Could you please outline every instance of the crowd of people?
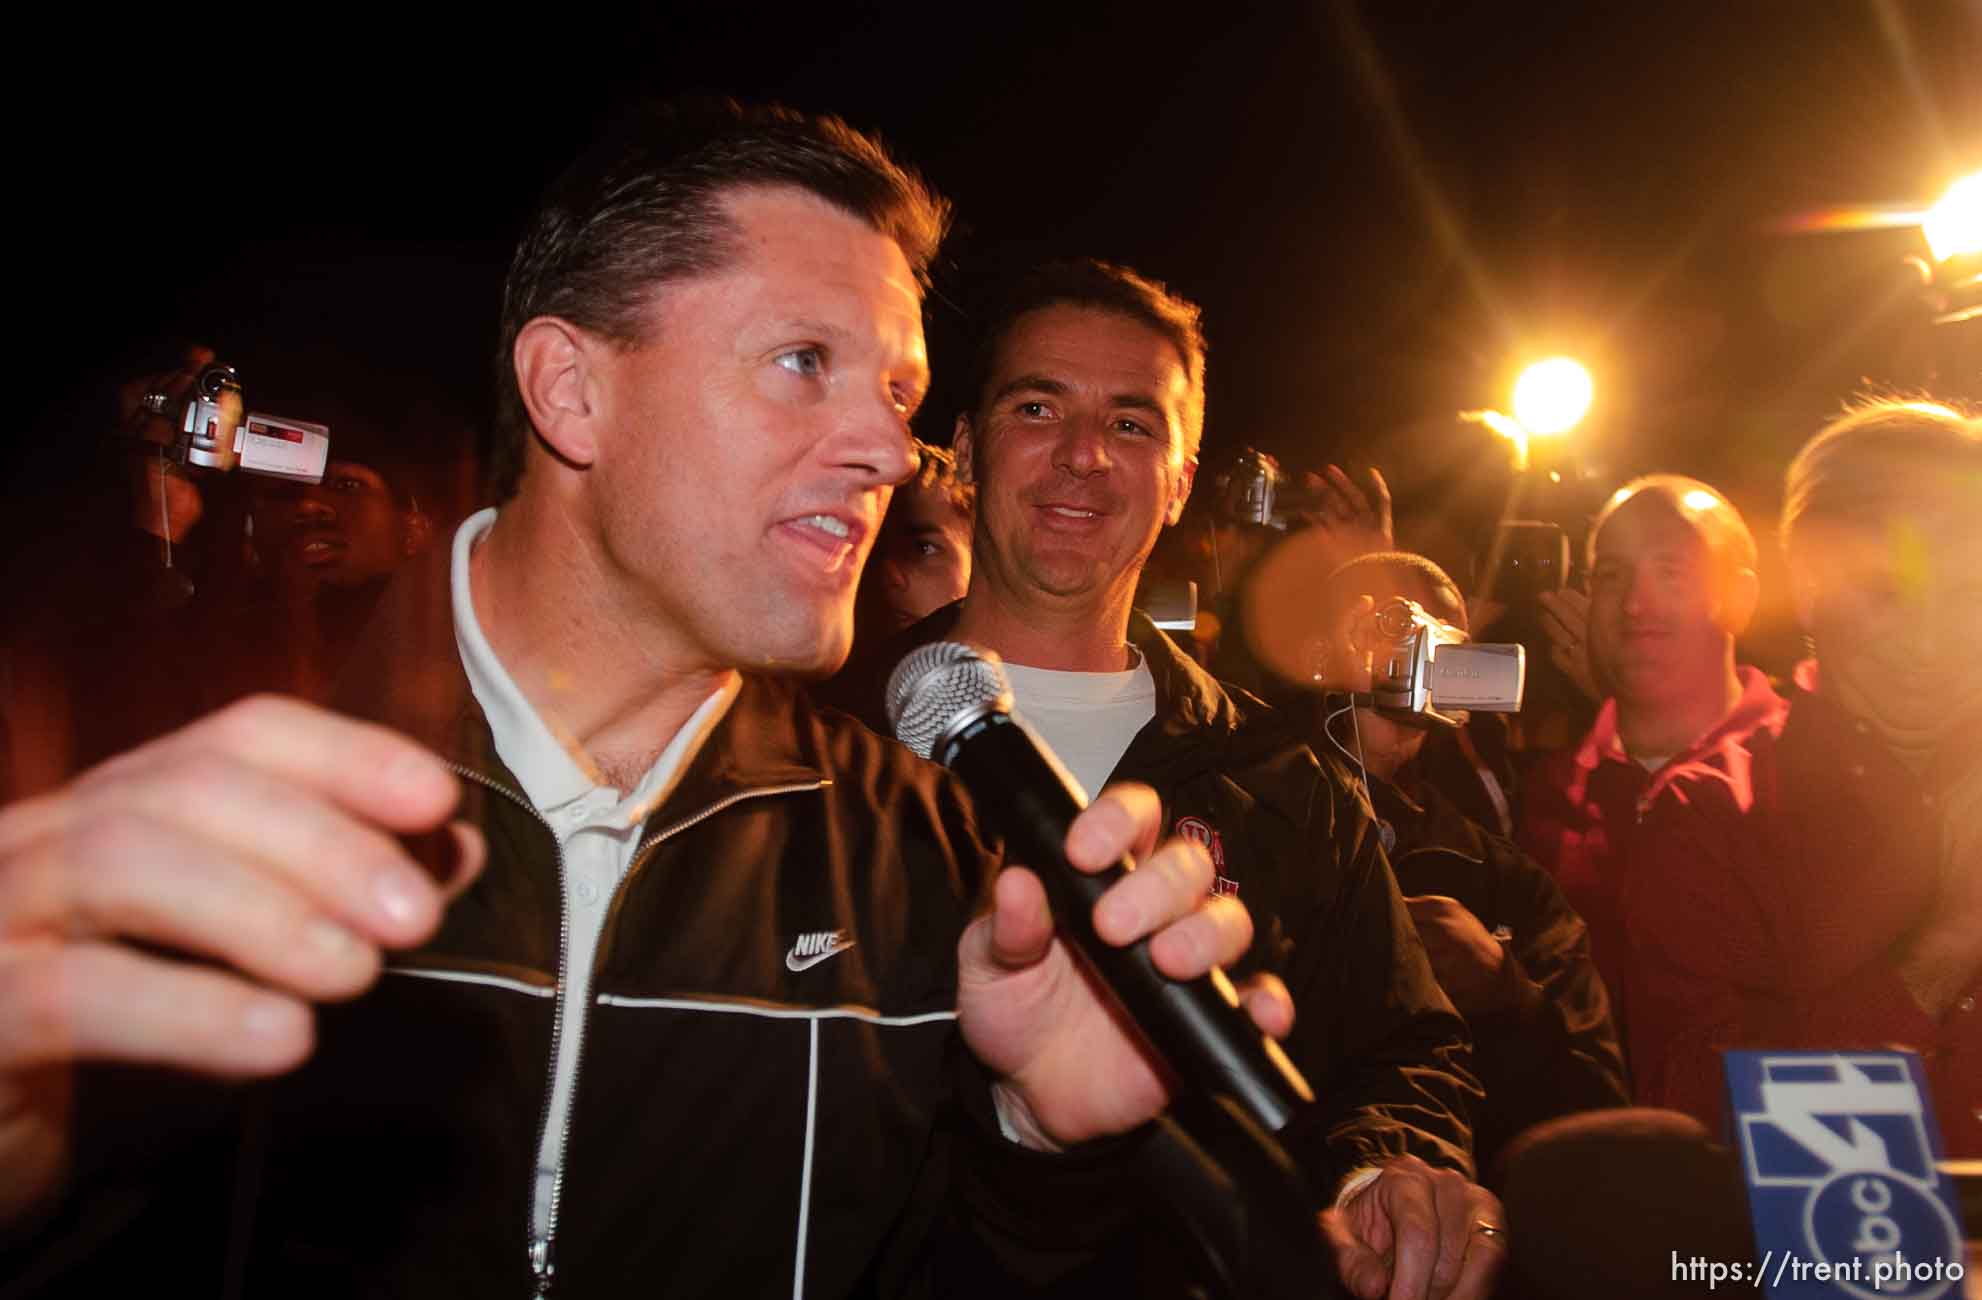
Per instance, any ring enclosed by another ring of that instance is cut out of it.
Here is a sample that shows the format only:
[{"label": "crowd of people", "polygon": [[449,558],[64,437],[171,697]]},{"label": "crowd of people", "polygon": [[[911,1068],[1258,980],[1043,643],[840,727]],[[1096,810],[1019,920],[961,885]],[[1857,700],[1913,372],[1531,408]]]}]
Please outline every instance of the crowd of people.
[{"label": "crowd of people", "polygon": [[[1606,1201],[1569,1177],[1579,1153],[1681,1152],[1637,1182],[1732,1220],[1721,1051],[1907,1047],[1923,1058],[1947,1151],[1982,1156],[1982,419],[1928,399],[1867,401],[1813,435],[1786,471],[1781,536],[1809,657],[1781,682],[1737,657],[1761,594],[1756,540],[1721,490],[1671,473],[1624,482],[1590,522],[1579,582],[1511,600],[1467,589],[1397,532],[1384,475],[1321,471],[1287,532],[1220,522],[1225,580],[1192,631],[1164,630],[1143,607],[1159,545],[1198,487],[1208,360],[1200,309],[1147,274],[1094,259],[1052,262],[1010,282],[980,316],[968,395],[941,448],[910,435],[930,382],[921,306],[949,210],[915,173],[839,120],[769,108],[643,106],[625,115],[551,186],[520,241],[505,287],[492,492],[475,503],[388,444],[336,438],[319,482],[196,471],[172,456],[177,409],[214,354],[198,346],[126,387],[95,516],[6,644],[0,832],[0,1294],[92,1294],[169,1274],[224,1294],[1324,1295],[1450,1297],[1666,1293],[1665,1241],[1600,1262],[1563,1245]],[[1002,659],[1018,710],[1092,800],[1065,842],[1080,870],[1138,859],[1095,908],[1094,930],[1180,980],[1228,969],[1240,1004],[1310,1084],[1315,1101],[1269,1143],[1288,1179],[1260,1179],[1247,1122],[1178,1084],[1056,936],[1041,887],[950,776],[892,740],[884,687],[902,657],[931,641],[970,641]],[[1394,608],[1478,642],[1520,637],[1579,738],[1381,699]]]}]

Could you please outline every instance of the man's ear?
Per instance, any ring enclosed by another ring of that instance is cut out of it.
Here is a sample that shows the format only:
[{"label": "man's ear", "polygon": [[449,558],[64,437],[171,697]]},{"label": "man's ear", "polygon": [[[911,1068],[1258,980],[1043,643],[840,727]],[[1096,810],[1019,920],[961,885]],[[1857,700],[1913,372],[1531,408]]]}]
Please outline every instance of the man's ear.
[{"label": "man's ear", "polygon": [[1738,637],[1745,633],[1755,614],[1759,599],[1759,577],[1754,569],[1742,567],[1729,576],[1722,598],[1718,621],[1723,631],[1731,636]]},{"label": "man's ear", "polygon": [[524,408],[543,443],[567,463],[578,468],[589,467],[597,457],[598,371],[605,343],[559,317],[543,316],[528,321],[519,332],[511,353],[515,376]]},{"label": "man's ear", "polygon": [[1166,510],[1165,521],[1166,525],[1174,525],[1178,523],[1186,505],[1194,482],[1194,477],[1199,461],[1194,457],[1185,461],[1182,465],[1173,497]]},{"label": "man's ear", "polygon": [[951,448],[955,463],[955,472],[960,483],[974,485],[976,481],[974,469],[974,443],[970,418],[967,413],[959,413],[954,424]]}]

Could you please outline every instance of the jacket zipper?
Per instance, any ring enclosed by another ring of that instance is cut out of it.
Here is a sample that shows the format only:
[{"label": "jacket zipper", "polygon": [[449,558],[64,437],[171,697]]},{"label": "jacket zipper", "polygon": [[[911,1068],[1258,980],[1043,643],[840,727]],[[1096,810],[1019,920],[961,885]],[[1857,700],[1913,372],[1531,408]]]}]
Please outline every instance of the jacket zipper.
[{"label": "jacket zipper", "polygon": [[549,1236],[540,1244],[533,1231],[536,1152],[541,1151],[549,1121],[550,1099],[554,1087],[557,1058],[566,1001],[563,976],[568,960],[570,920],[565,905],[565,864],[560,841],[553,826],[523,795],[461,764],[448,761],[447,765],[456,775],[473,782],[521,807],[550,833],[557,868],[560,921],[557,992],[554,1002],[553,1027],[543,1104],[531,1155],[531,1175],[526,1181],[525,1215],[526,1253],[534,1285],[532,1294],[539,1300],[548,1295],[552,1271],[549,1259]]},{"label": "jacket zipper", "polygon": [[[555,1277],[554,1246],[562,1194],[571,1119],[575,1112],[583,1066],[584,1030],[593,982],[589,976],[576,1009],[573,1082],[560,1133],[558,1169],[554,1175],[544,1237],[538,1241],[529,1221],[534,1218],[535,1167],[526,1181],[526,1243],[536,1300],[546,1300]],[[565,862],[555,828],[523,795],[461,765],[448,763],[454,772],[520,805],[551,832],[558,872],[560,920],[557,995],[554,1006],[552,1041],[534,1152],[541,1151],[549,1128],[551,1099],[555,1084],[558,1051],[568,1000],[567,974],[570,939],[570,917],[565,902]],[[609,901],[607,912],[609,918],[625,888],[651,850],[668,839],[747,799],[822,789],[831,781],[819,780],[736,792],[641,841]],[[592,968],[595,975],[598,964],[596,953]]]}]

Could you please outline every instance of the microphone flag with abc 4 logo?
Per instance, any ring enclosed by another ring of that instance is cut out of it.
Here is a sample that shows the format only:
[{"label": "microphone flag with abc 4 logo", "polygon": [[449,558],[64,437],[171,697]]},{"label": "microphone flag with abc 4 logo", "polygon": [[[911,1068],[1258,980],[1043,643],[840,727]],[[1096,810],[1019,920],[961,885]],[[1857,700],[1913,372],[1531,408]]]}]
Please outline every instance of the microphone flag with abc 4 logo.
[{"label": "microphone flag with abc 4 logo", "polygon": [[1941,1146],[1920,1060],[1909,1052],[1798,1052],[1730,1051],[1723,1054],[1735,1142],[1740,1152],[1756,1241],[1755,1276],[1742,1278],[1777,1300],[1860,1297],[1882,1300],[1953,1300],[1964,1295],[1967,1253],[1951,1175],[1939,1167]]}]

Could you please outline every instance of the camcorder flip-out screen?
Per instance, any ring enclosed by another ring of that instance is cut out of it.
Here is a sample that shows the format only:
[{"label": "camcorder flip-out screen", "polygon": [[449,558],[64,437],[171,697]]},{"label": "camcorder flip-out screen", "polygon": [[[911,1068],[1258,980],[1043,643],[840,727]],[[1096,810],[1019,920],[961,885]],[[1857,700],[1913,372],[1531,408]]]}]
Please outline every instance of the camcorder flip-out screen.
[{"label": "camcorder flip-out screen", "polygon": [[1371,625],[1384,648],[1372,658],[1372,697],[1378,707],[1398,713],[1414,714],[1452,725],[1462,725],[1463,715],[1471,711],[1516,712],[1522,707],[1526,678],[1526,651],[1520,644],[1473,643],[1465,632],[1429,614],[1414,601],[1397,596],[1372,612]]},{"label": "camcorder flip-out screen", "polygon": [[326,469],[329,445],[329,427],[317,423],[250,412],[236,432],[235,447],[242,470],[269,476],[314,484],[321,482]]}]

